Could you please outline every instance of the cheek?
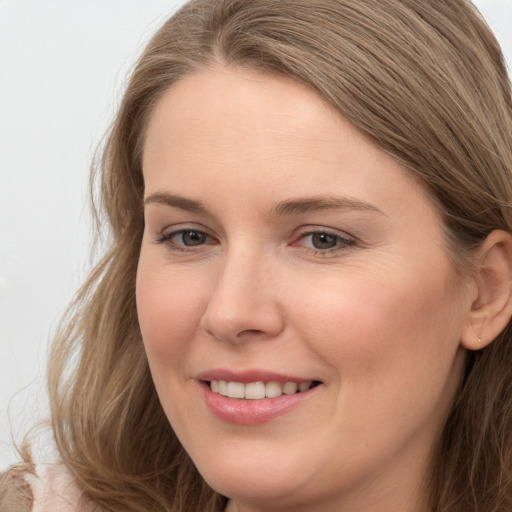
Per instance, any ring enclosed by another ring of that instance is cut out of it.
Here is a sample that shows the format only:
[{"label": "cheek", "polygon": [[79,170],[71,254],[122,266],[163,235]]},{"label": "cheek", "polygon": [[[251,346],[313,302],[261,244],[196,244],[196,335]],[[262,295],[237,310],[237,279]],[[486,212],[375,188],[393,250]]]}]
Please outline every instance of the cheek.
[{"label": "cheek", "polygon": [[203,301],[196,286],[191,285],[195,280],[189,281],[185,275],[174,275],[165,268],[154,271],[154,266],[141,260],[138,270],[136,291],[137,311],[142,336],[150,364],[152,368],[157,364],[165,366],[172,362],[177,363],[189,346],[189,342],[197,331],[203,309]]},{"label": "cheek", "polygon": [[[301,322],[299,328],[317,357],[329,366],[333,393],[329,424],[338,425],[345,438],[353,440],[353,456],[357,457],[357,451],[368,448],[368,443],[393,449],[399,440],[415,431],[422,431],[431,437],[437,432],[449,409],[455,393],[463,362],[459,348],[458,335],[462,320],[453,289],[447,292],[443,280],[406,278],[405,269],[402,278],[393,282],[375,279],[370,282],[355,274],[343,281],[343,286],[335,287],[328,293],[310,294],[308,300],[302,303],[295,316]],[[347,411],[352,411],[348,419]]]},{"label": "cheek", "polygon": [[376,381],[380,387],[400,377],[405,385],[406,380],[428,379],[430,373],[439,372],[440,378],[446,378],[458,348],[460,334],[464,319],[457,286],[451,272],[442,265],[430,276],[424,269],[401,267],[399,273],[390,270],[376,275],[354,272],[341,279],[337,287],[334,282],[318,291],[318,287],[306,285],[308,299],[298,303],[296,317],[316,354],[324,361],[328,361],[339,371],[341,378],[362,380],[370,385]]}]

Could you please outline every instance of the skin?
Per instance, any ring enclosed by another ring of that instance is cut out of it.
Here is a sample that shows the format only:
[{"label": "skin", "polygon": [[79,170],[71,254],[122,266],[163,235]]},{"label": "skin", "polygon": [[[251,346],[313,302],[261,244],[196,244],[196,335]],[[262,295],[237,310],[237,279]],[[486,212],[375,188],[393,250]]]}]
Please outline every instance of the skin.
[{"label": "skin", "polygon": [[[468,331],[475,288],[464,285],[449,259],[439,217],[423,189],[401,165],[378,149],[312,91],[292,81],[245,70],[218,67],[191,75],[174,85],[159,101],[149,121],[144,148],[145,226],[137,277],[137,305],[141,330],[155,386],[170,423],[204,478],[215,490],[231,498],[230,510],[245,512],[295,511],[404,512],[429,510],[423,487],[432,451],[458,386],[464,358],[461,336]],[[270,421],[256,425],[238,425],[219,420],[207,407],[196,375],[213,368],[276,371],[322,382],[301,405]],[[275,212],[276,204],[294,200],[333,197],[345,199],[338,207]],[[163,203],[162,194],[177,195],[204,204],[204,212]],[[207,233],[199,245],[185,246],[182,229]],[[318,248],[318,231],[333,234],[331,249]]]}]

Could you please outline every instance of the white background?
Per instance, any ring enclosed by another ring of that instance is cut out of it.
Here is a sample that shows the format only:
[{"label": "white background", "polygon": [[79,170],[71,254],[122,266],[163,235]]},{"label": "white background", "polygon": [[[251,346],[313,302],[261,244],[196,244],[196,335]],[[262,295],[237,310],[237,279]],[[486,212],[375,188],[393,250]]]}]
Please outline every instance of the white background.
[{"label": "white background", "polygon": [[[144,43],[170,13],[184,1],[178,0],[0,0],[0,470],[17,459],[13,449],[13,436],[18,442],[35,421],[46,415],[45,368],[48,344],[60,315],[87,274],[90,237],[87,191],[88,170],[95,148],[105,131],[119,101],[126,77]],[[512,68],[512,0],[481,0],[476,2],[496,34]]]}]

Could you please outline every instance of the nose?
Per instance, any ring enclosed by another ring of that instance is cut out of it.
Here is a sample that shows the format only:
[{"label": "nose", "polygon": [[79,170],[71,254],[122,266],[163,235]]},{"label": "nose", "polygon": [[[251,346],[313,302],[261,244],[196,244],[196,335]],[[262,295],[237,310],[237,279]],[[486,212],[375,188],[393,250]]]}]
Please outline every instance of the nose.
[{"label": "nose", "polygon": [[275,338],[284,328],[284,317],[278,301],[278,285],[277,270],[274,265],[263,257],[254,252],[245,251],[226,255],[214,281],[207,305],[199,326],[212,337],[225,342],[236,343],[251,340],[262,340]]}]

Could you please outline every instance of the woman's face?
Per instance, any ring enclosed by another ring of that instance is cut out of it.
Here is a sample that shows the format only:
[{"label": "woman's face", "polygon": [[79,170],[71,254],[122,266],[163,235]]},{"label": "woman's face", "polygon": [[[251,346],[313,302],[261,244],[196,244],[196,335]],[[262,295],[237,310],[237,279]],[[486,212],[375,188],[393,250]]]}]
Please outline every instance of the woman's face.
[{"label": "woman's face", "polygon": [[189,454],[210,486],[237,502],[241,510],[375,510],[383,511],[423,510],[419,497],[430,454],[458,386],[464,355],[459,340],[471,306],[447,254],[439,218],[425,192],[403,167],[368,141],[312,91],[287,79],[220,68],[191,75],[172,87],[158,103],[149,123],[144,149],[145,227],[137,278],[137,304],[141,330],[155,386],[168,419]]}]

